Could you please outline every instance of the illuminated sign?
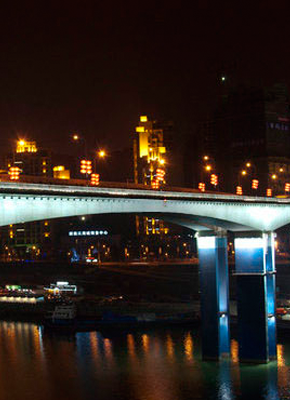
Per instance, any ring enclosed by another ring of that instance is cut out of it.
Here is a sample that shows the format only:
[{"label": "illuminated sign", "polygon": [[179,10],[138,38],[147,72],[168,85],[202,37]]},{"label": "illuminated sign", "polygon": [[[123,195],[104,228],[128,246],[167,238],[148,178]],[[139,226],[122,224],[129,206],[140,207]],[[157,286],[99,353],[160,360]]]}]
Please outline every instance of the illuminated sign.
[{"label": "illuminated sign", "polygon": [[71,236],[95,236],[104,235],[108,235],[108,231],[106,230],[90,230],[86,231],[82,230],[83,231],[69,231],[68,235]]},{"label": "illuminated sign", "polygon": [[267,122],[267,127],[270,129],[274,130],[289,131],[289,125],[284,123],[276,122]]}]

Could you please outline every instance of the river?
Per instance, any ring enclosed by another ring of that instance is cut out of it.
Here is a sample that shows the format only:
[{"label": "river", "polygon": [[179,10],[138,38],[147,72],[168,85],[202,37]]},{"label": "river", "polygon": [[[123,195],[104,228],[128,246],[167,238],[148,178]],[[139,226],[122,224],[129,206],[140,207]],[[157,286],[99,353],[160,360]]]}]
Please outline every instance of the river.
[{"label": "river", "polygon": [[144,400],[235,399],[290,399],[290,338],[278,342],[278,360],[267,365],[240,365],[238,361],[238,345],[236,340],[231,341],[231,359],[220,362],[203,362],[201,359],[199,331],[182,328],[158,329],[134,332],[106,332],[86,332],[68,336],[48,335],[35,323],[0,321],[0,400],[30,399],[43,400],[53,399]]}]

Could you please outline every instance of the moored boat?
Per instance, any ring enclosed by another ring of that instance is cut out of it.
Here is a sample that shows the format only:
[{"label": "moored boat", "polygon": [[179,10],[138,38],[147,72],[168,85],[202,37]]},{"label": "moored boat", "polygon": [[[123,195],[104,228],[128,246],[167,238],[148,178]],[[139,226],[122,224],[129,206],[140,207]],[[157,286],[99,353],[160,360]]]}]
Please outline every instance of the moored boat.
[{"label": "moored boat", "polygon": [[69,329],[67,330],[72,330],[76,329],[77,325],[76,316],[76,308],[74,304],[61,304],[57,305],[53,311],[45,317],[44,322],[44,328],[60,329],[64,330]]}]

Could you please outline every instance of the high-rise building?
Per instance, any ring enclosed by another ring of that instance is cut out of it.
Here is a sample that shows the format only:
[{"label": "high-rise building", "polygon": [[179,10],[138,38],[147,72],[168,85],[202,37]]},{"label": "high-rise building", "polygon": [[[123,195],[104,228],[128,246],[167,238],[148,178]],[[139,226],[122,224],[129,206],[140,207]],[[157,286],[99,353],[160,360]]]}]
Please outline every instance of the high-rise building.
[{"label": "high-rise building", "polygon": [[[2,255],[5,260],[21,260],[47,258],[50,251],[52,224],[47,221],[37,221],[29,223],[13,225],[1,228],[0,232],[0,236],[2,244]],[[18,167],[20,172],[20,182],[21,180],[21,175],[31,176],[52,177],[52,170],[51,151],[38,148],[35,141],[27,141],[21,139],[16,142],[15,148],[12,154],[7,155],[5,169],[9,171],[9,168]]]},{"label": "high-rise building", "polygon": [[[148,185],[157,190],[162,188],[167,182],[168,178],[168,157],[167,146],[172,149],[172,124],[162,124],[155,121],[151,121],[148,117],[144,115],[140,117],[139,125],[136,127],[133,144],[134,162],[134,182]],[[136,217],[136,226],[137,234],[152,235],[156,234],[161,235],[168,233],[168,227],[164,225],[163,221],[155,218],[144,217],[142,218]]]},{"label": "high-rise building", "polygon": [[243,193],[266,195],[266,189],[272,189],[272,195],[284,193],[286,183],[290,183],[290,121],[289,98],[286,87],[281,84],[268,88],[240,88],[230,91],[223,99],[222,103],[216,111],[214,117],[203,125],[204,154],[209,154],[215,161],[216,169],[221,177],[222,189],[234,192],[237,186],[243,187]]},{"label": "high-rise building", "polygon": [[141,116],[139,124],[136,128],[137,138],[134,138],[134,177],[135,183],[140,183],[151,186],[157,189],[158,188],[166,183],[166,157],[165,159],[166,148],[164,142],[164,134],[163,129],[154,122],[149,120],[147,116]]}]

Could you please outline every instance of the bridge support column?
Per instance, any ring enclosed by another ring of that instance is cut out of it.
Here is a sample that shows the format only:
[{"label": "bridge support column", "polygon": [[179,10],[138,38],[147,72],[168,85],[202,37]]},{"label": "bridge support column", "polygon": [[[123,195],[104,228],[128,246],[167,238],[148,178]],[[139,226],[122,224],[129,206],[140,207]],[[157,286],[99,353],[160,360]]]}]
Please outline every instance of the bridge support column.
[{"label": "bridge support column", "polygon": [[228,270],[227,247],[227,240],[226,233],[224,232],[213,236],[202,236],[198,235],[197,242],[199,258],[200,274],[201,298],[201,313],[202,335],[202,355],[204,359],[210,359],[217,360],[224,356],[228,356],[230,352],[229,317],[229,291]]},{"label": "bridge support column", "polygon": [[272,359],[276,359],[276,320],[275,313],[276,309],[275,300],[275,273],[274,250],[274,233],[270,232],[257,235],[249,235],[235,238],[235,259],[237,282],[238,327],[239,337],[239,357],[241,362],[267,362]]}]

